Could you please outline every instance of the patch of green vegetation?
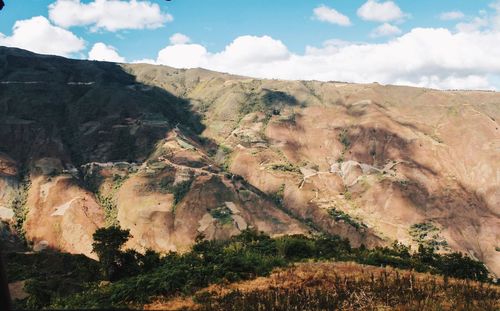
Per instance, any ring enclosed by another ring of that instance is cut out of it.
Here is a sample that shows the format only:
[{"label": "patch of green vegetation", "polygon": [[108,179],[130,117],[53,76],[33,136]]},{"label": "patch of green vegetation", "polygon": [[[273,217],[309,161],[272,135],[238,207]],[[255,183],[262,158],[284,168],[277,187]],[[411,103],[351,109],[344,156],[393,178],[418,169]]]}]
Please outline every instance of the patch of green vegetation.
[{"label": "patch of green vegetation", "polygon": [[345,151],[342,151],[341,154],[337,159],[337,163],[343,163],[345,160]]},{"label": "patch of green vegetation", "polygon": [[338,136],[339,138],[339,140],[343,146],[343,149],[340,155],[337,159],[337,163],[341,163],[345,161],[345,154],[351,145],[351,142],[348,133],[347,129],[342,129]]},{"label": "patch of green vegetation", "polygon": [[158,183],[158,185],[160,192],[165,193],[170,193],[171,191],[171,186],[172,184],[175,180],[174,176],[170,175],[162,177]]},{"label": "patch of green vegetation", "polygon": [[210,213],[212,217],[222,224],[228,224],[232,223],[233,220],[232,215],[232,211],[228,208],[226,206],[223,206],[210,210]]},{"label": "patch of green vegetation", "polygon": [[180,146],[184,149],[191,150],[196,150],[196,148],[192,145],[185,141],[179,138],[177,138],[177,141]]},{"label": "patch of green vegetation", "polygon": [[406,189],[407,189],[407,187],[412,183],[409,180],[405,179],[399,179],[401,180],[397,180],[397,182],[400,186],[401,188]]},{"label": "patch of green vegetation", "polygon": [[448,245],[447,241],[440,236],[440,229],[435,226],[432,222],[424,222],[422,223],[418,223],[411,226],[408,232],[415,242],[428,248],[437,249],[435,250],[443,249],[447,249]]},{"label": "patch of green vegetation", "polygon": [[498,252],[500,252],[500,247],[495,247],[495,250]]},{"label": "patch of green vegetation", "polygon": [[345,200],[347,201],[351,201],[352,199],[352,194],[347,186],[344,188],[344,192],[342,192],[342,196],[343,195]]},{"label": "patch of green vegetation", "polygon": [[342,130],[339,134],[339,139],[341,143],[344,147],[344,150],[346,150],[351,146],[351,142],[349,138],[347,129],[342,129]]},{"label": "patch of green vegetation", "polygon": [[268,165],[270,169],[276,171],[289,172],[296,173],[300,173],[300,168],[290,163],[275,163],[275,164]]},{"label": "patch of green vegetation", "polygon": [[270,197],[275,204],[279,207],[283,207],[284,200],[284,196],[285,184],[282,184],[278,190],[274,193],[270,194]]},{"label": "patch of green vegetation", "polygon": [[107,227],[117,226],[119,223],[117,216],[118,216],[118,210],[117,205],[113,196],[113,195],[106,196],[98,192],[96,195],[96,198],[99,205],[103,208],[104,212],[105,219],[105,223]]},{"label": "patch of green vegetation", "polygon": [[244,201],[246,201],[250,199],[252,195],[252,192],[248,190],[244,189],[240,190],[239,189],[239,194],[241,199]]},{"label": "patch of green vegetation", "polygon": [[281,116],[280,116],[277,121],[280,122],[284,122],[294,124],[296,123],[296,114],[297,113],[293,112],[287,115]]},{"label": "patch of green vegetation", "polygon": [[361,222],[359,222],[353,218],[348,214],[342,211],[335,208],[331,208],[329,211],[330,216],[337,221],[342,221],[348,224],[358,230],[362,228],[367,228],[367,226]]},{"label": "patch of green vegetation", "polygon": [[230,170],[231,164],[232,158],[231,160],[232,149],[226,145],[220,144],[215,155],[215,159],[214,160],[220,165],[222,170],[225,172],[229,172]]},{"label": "patch of green vegetation", "polygon": [[99,281],[99,274],[95,273],[99,268],[99,263],[82,255],[74,255],[49,251],[44,251],[39,253],[9,253],[5,255],[6,271],[9,278],[9,282],[13,282],[26,280],[25,286],[25,290],[30,296],[23,300],[14,302],[14,310],[22,310],[26,309],[35,310],[41,309],[53,303],[56,298],[72,295],[87,289],[87,284]]},{"label": "patch of green vegetation", "polygon": [[179,203],[184,197],[187,194],[191,187],[193,180],[194,179],[189,179],[182,182],[180,182],[176,184],[171,187],[171,191],[174,196],[174,203],[175,205]]},{"label": "patch of green vegetation", "polygon": [[447,115],[454,117],[455,117],[459,115],[459,110],[457,106],[455,105],[448,107],[447,111]]},{"label": "patch of green vegetation", "polygon": [[24,225],[29,210],[26,205],[29,191],[31,184],[29,174],[24,176],[17,189],[11,202],[11,208],[14,213],[14,228],[21,239],[26,243],[25,234],[25,230]]},{"label": "patch of green vegetation", "polygon": [[117,191],[123,184],[128,178],[128,175],[123,176],[118,174],[114,174],[113,177],[113,190]]}]

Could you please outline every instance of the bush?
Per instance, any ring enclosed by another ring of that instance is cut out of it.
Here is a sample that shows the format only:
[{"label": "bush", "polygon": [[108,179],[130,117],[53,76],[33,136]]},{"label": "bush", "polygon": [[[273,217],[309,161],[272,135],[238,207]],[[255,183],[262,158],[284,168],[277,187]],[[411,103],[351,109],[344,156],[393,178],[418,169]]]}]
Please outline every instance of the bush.
[{"label": "bush", "polygon": [[189,180],[184,181],[177,184],[171,187],[171,192],[173,193],[174,197],[174,204],[178,204],[184,197],[190,189],[193,180],[189,178]]},{"label": "bush", "polygon": [[292,235],[283,237],[278,240],[278,247],[283,257],[289,260],[300,260],[314,257],[315,252],[315,248],[314,241],[307,237],[302,235]]}]

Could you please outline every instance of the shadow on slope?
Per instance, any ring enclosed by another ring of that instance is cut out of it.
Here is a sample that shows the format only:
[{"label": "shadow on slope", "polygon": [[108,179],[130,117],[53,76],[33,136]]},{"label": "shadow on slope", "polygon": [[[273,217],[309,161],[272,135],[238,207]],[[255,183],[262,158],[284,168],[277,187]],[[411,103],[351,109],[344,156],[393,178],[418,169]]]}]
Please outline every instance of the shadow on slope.
[{"label": "shadow on slope", "polygon": [[156,141],[164,137],[166,131],[179,124],[197,134],[204,130],[200,116],[193,112],[189,102],[175,96],[160,88],[138,83],[133,75],[126,72],[119,64],[103,62],[72,60],[59,57],[39,55],[16,49],[0,48],[0,126],[0,148],[11,156],[24,162],[46,157],[60,157],[67,165],[69,161],[75,165],[96,161],[103,162],[114,160],[141,161],[148,155]]}]

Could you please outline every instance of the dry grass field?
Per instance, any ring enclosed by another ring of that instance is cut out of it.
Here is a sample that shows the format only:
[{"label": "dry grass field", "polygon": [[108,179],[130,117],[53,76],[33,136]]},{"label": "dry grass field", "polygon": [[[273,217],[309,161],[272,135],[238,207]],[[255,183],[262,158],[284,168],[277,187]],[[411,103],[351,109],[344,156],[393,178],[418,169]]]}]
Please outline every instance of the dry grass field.
[{"label": "dry grass field", "polygon": [[303,263],[288,268],[276,270],[271,276],[258,278],[254,280],[224,285],[212,286],[197,293],[192,297],[179,297],[166,301],[159,300],[144,307],[149,310],[277,310],[500,310],[500,287],[493,285],[463,280],[444,278],[431,275],[388,268],[381,268],[350,263]]}]

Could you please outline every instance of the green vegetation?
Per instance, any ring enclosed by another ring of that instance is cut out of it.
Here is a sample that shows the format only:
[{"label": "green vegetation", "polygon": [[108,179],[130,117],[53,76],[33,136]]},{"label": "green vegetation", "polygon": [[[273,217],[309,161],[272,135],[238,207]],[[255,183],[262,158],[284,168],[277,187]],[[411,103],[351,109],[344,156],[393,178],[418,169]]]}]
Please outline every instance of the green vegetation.
[{"label": "green vegetation", "polygon": [[339,139],[343,146],[344,146],[344,150],[346,150],[350,147],[351,143],[350,139],[349,138],[347,129],[342,129],[342,130],[339,134]]},{"label": "green vegetation", "polygon": [[335,208],[331,208],[329,211],[330,216],[336,220],[337,221],[342,221],[348,224],[357,230],[368,227],[364,224],[359,222],[354,219],[348,214],[342,211]]},{"label": "green vegetation", "polygon": [[424,222],[422,223],[418,223],[411,226],[409,232],[415,242],[426,247],[430,247],[438,250],[441,249],[448,249],[448,243],[439,235],[440,229],[435,226],[432,222]]},{"label": "green vegetation", "polygon": [[117,205],[114,198],[113,199],[113,195],[108,195],[110,196],[102,195],[99,191],[96,195],[96,197],[97,201],[104,211],[105,221],[106,226],[109,227],[116,226],[120,223],[119,222],[117,218],[118,214],[118,210]]},{"label": "green vegetation", "polygon": [[57,298],[71,295],[83,291],[87,288],[87,284],[99,281],[99,274],[95,273],[99,268],[99,263],[82,255],[75,255],[46,251],[39,253],[8,253],[5,258],[7,274],[10,282],[26,280],[25,289],[31,296],[23,301],[18,301],[14,304],[15,309],[40,309],[49,305]]},{"label": "green vegetation", "polygon": [[113,190],[118,190],[128,178],[129,176],[127,175],[123,176],[118,174],[114,174],[113,177]]},{"label": "green vegetation", "polygon": [[190,189],[193,181],[194,180],[190,179],[182,182],[180,182],[176,184],[171,187],[171,191],[174,196],[174,203],[175,205],[179,203],[184,197]]},{"label": "green vegetation", "polygon": [[225,173],[230,171],[231,163],[231,157],[232,149],[229,147],[221,144],[217,152],[217,156],[221,159],[217,159],[217,160],[220,164],[222,169]]},{"label": "green vegetation", "polygon": [[270,197],[275,204],[279,207],[283,207],[284,200],[284,196],[285,184],[282,184],[278,190],[274,193],[270,194]]},{"label": "green vegetation", "polygon": [[226,206],[222,206],[211,210],[210,211],[211,216],[222,224],[228,224],[232,222],[233,220],[232,215],[232,211],[228,208]]},{"label": "green vegetation", "polygon": [[[74,271],[85,275],[74,275],[71,279],[73,283],[71,291],[65,291],[53,284],[55,289],[44,283],[35,283],[43,280],[36,274],[19,276],[24,270],[17,268],[16,273],[20,279],[31,275],[35,286],[27,287],[28,293],[39,299],[29,306],[46,307],[54,309],[139,307],[157,296],[171,297],[180,293],[189,294],[214,283],[252,279],[258,276],[267,276],[274,268],[305,260],[324,260],[355,261],[359,263],[377,266],[388,266],[481,281],[488,281],[488,273],[483,264],[458,253],[452,253],[443,255],[437,254],[431,249],[421,246],[417,252],[412,253],[409,247],[396,243],[391,247],[380,247],[369,250],[364,247],[352,248],[347,240],[336,236],[324,236],[308,237],[301,235],[296,235],[271,238],[265,234],[250,230],[245,230],[239,235],[224,241],[209,241],[199,236],[191,251],[183,254],[171,253],[161,257],[155,252],[150,251],[143,255],[131,250],[122,250],[122,247],[130,236],[128,231],[115,227],[97,230],[94,236],[94,251],[100,257],[99,269],[102,273],[100,277],[91,270],[84,270],[96,263],[85,263]],[[103,279],[113,280],[113,283],[101,283]],[[37,267],[42,271],[49,272],[42,267]],[[19,303],[27,306],[27,300]],[[11,265],[8,273],[12,272]]]},{"label": "green vegetation", "polygon": [[14,228],[19,236],[24,241],[26,241],[25,236],[25,232],[24,225],[27,216],[28,210],[26,206],[28,195],[29,190],[31,183],[29,179],[29,175],[26,175],[22,180],[18,187],[18,188],[11,203],[11,207],[14,213]]},{"label": "green vegetation", "polygon": [[338,136],[339,140],[343,146],[343,150],[342,150],[341,154],[337,160],[338,163],[341,163],[345,161],[345,154],[351,145],[351,143],[350,138],[349,138],[347,129],[342,129]]},{"label": "green vegetation", "polygon": [[296,173],[300,173],[300,168],[290,163],[274,163],[276,164],[272,164],[268,167],[272,170],[276,171],[289,172]]},{"label": "green vegetation", "polygon": [[95,242],[93,244],[93,251],[98,255],[101,267],[101,271],[105,280],[114,280],[115,278],[116,271],[120,269],[123,261],[122,258],[123,254],[120,250],[130,237],[130,230],[123,230],[118,227],[111,227],[107,228],[101,228],[96,231],[93,236]]}]

